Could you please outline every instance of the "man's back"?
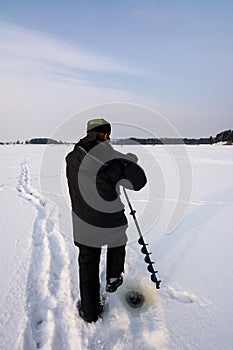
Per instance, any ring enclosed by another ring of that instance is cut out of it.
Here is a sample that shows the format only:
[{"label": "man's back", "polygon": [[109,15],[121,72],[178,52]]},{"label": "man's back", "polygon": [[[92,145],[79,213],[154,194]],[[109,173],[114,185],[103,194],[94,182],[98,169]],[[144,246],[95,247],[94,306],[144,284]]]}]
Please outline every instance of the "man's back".
[{"label": "man's back", "polygon": [[119,193],[119,181],[128,180],[124,184],[125,186],[135,190],[140,190],[146,183],[146,177],[143,170],[136,163],[132,162],[128,156],[118,152],[113,149],[109,142],[103,140],[95,134],[91,134],[80,140],[75,146],[73,151],[66,156],[67,168],[67,176],[73,211],[79,218],[92,225],[99,227],[107,227],[111,228],[121,226],[127,224],[126,218],[124,214],[124,206],[120,200]]}]

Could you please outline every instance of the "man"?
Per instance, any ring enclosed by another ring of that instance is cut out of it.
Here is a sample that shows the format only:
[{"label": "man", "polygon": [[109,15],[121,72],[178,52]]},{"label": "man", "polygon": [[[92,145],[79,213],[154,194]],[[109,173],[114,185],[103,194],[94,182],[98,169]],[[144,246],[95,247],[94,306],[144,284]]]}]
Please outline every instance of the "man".
[{"label": "man", "polygon": [[126,188],[138,191],[146,184],[146,177],[144,172],[137,162],[137,157],[133,154],[123,154],[114,150],[109,142],[111,127],[110,123],[103,119],[94,119],[87,122],[87,135],[76,144],[73,151],[68,154],[66,158],[67,167],[66,171],[72,207],[73,231],[74,243],[79,249],[79,279],[81,299],[78,303],[79,314],[87,323],[96,322],[102,311],[100,299],[99,265],[102,246],[107,245],[106,278],[106,292],[115,292],[123,281],[122,273],[124,270],[127,221],[124,211],[124,206],[119,197],[120,191],[118,186],[122,185]]}]

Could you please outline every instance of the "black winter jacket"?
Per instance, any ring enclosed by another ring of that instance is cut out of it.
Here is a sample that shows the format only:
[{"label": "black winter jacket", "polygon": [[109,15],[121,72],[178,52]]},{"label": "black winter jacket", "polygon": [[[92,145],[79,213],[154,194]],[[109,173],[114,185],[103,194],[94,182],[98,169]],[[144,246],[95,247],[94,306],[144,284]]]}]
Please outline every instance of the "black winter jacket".
[{"label": "black winter jacket", "polygon": [[[116,151],[112,147],[109,142],[102,139],[96,134],[91,134],[83,138],[75,145],[74,150],[67,155],[66,160],[66,172],[73,213],[77,216],[80,222],[84,222],[96,228],[116,229],[124,227],[124,231],[127,226],[127,219],[124,213],[124,206],[119,197],[119,185],[124,185],[124,187],[137,191],[144,187],[147,181],[145,174],[141,167],[132,161],[129,156]],[[74,240],[77,241],[77,232],[74,232]],[[82,230],[83,228],[76,227],[77,230]]]}]

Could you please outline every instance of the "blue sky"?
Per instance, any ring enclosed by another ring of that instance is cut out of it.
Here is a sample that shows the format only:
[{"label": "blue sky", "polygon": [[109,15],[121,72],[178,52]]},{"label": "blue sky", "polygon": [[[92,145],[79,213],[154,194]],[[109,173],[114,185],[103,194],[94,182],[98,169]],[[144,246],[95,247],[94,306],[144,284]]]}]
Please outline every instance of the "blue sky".
[{"label": "blue sky", "polygon": [[57,1],[14,1],[0,0],[0,47],[1,51],[0,64],[2,83],[1,125],[0,140],[23,139],[35,136],[49,136],[57,126],[72,114],[83,108],[87,108],[95,104],[120,101],[139,104],[154,109],[166,117],[175,127],[182,136],[194,137],[214,135],[221,130],[232,128],[233,84],[233,1],[210,1],[144,1],[102,1],[79,0]]}]

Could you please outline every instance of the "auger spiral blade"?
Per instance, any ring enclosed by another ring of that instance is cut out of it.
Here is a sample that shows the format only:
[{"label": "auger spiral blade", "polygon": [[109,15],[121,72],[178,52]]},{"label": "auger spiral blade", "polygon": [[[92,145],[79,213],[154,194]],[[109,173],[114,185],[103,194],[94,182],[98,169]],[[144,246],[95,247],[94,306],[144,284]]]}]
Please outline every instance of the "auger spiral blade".
[{"label": "auger spiral blade", "polygon": [[149,254],[147,249],[146,246],[144,246],[141,248],[141,252],[146,255],[148,255]]},{"label": "auger spiral blade", "polygon": [[152,254],[150,253],[149,253],[145,256],[144,261],[149,264],[151,263],[151,262],[149,254]]},{"label": "auger spiral blade", "polygon": [[138,239],[138,243],[141,245],[145,245],[145,243],[143,237],[141,237]]},{"label": "auger spiral blade", "polygon": [[154,273],[154,271],[155,273],[154,268],[152,264],[154,264],[154,262],[150,262],[152,263],[149,263],[147,269],[150,273]]}]

